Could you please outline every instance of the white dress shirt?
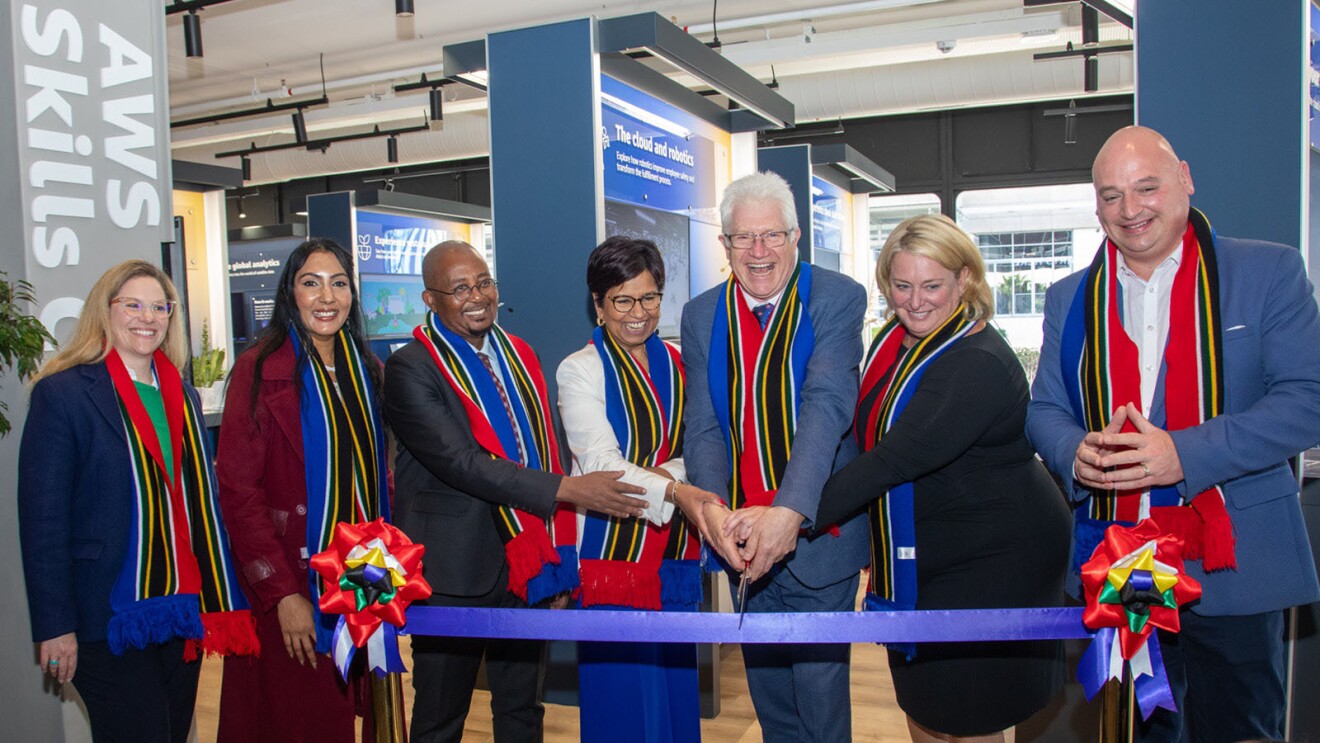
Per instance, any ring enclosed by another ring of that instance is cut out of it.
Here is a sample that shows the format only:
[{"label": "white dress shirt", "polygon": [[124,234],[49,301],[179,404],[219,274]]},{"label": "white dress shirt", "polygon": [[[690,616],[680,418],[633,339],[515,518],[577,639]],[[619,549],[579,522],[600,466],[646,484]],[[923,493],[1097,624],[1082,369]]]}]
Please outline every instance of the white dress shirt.
[{"label": "white dress shirt", "polygon": [[[1141,411],[1144,416],[1149,416],[1169,331],[1172,285],[1182,257],[1183,249],[1180,244],[1172,254],[1157,266],[1149,279],[1143,279],[1129,268],[1121,253],[1117,253],[1117,278],[1123,293],[1123,324],[1126,332],[1138,348],[1141,385]],[[1120,405],[1128,401],[1113,401]]]},{"label": "white dress shirt", "polygon": [[[642,517],[655,524],[666,524],[674,513],[674,504],[664,500],[664,494],[672,481],[625,460],[606,412],[604,371],[597,350],[590,344],[564,359],[557,371],[558,403],[569,446],[573,456],[572,475],[602,471],[623,471],[622,481],[646,488],[646,494],[639,496],[649,503]],[[674,458],[660,465],[679,482],[686,482],[686,471],[682,458]]]}]

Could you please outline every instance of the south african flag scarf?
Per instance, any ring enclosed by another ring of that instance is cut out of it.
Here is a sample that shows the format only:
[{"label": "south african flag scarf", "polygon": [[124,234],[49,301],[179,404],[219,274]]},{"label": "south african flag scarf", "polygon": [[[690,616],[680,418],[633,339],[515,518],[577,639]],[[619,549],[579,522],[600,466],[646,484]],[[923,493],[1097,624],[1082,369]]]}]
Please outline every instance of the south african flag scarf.
[{"label": "south african flag scarf", "polygon": [[[694,609],[701,601],[700,566],[700,543],[678,510],[668,524],[658,525],[639,518],[620,519],[589,511],[582,520],[579,555],[583,606],[614,606],[654,610],[669,609]],[[592,342],[603,366],[606,414],[625,460],[642,467],[656,466],[681,455],[684,399],[684,374],[678,350],[653,333],[645,343],[647,363],[645,370],[603,327],[595,328]]]},{"label": "south african flag scarf", "polygon": [[[307,491],[307,550],[310,556],[326,550],[332,540],[335,523],[365,523],[381,517],[389,521],[386,450],[379,403],[364,359],[346,331],[342,327],[334,339],[334,380],[317,352],[305,353],[296,331],[291,326],[289,335],[296,358],[300,359],[300,413]],[[315,571],[307,572],[317,633],[317,653],[330,653],[337,617],[320,613],[321,582]]]},{"label": "south african flag scarf", "polygon": [[[186,394],[178,371],[162,351],[155,351],[153,363],[168,426],[169,441],[162,442],[137,389],[117,350],[111,350],[105,362],[118,400],[132,469],[133,515],[126,557],[111,593],[112,614],[106,639],[114,654],[180,638],[187,638],[186,657],[191,660],[201,652],[228,655],[255,655],[259,651],[254,622],[236,576],[227,535],[222,522],[209,438],[198,405]],[[167,467],[166,447],[174,464],[172,473]]]},{"label": "south african flag scarf", "polygon": [[[868,451],[882,442],[884,435],[900,417],[929,366],[949,348],[973,329],[976,324],[967,319],[965,305],[960,304],[942,325],[905,350],[902,342],[909,336],[897,316],[891,317],[880,330],[869,347],[864,363],[857,415],[854,424],[855,435],[862,450]],[[914,492],[913,482],[906,482],[892,488],[872,504],[869,510],[872,567],[866,605],[868,609],[914,609],[917,597]],[[875,401],[868,411],[862,411],[862,402],[873,396]]]},{"label": "south african flag scarf", "polygon": [[714,412],[724,433],[730,470],[729,505],[734,510],[749,505],[771,505],[789,460],[807,365],[814,347],[814,330],[808,310],[811,288],[812,266],[799,262],[763,330],[744,299],[742,290],[731,275],[717,301],[707,371]]},{"label": "south african flag scarf", "polygon": [[[538,359],[528,344],[493,324],[487,338],[496,358],[496,369],[515,419],[511,421],[495,382],[471,344],[439,322],[434,313],[428,312],[426,323],[414,329],[414,336],[430,353],[441,372],[460,399],[477,443],[493,457],[505,459],[527,467],[563,475],[543,374]],[[507,506],[492,506],[495,523],[503,541],[509,566],[509,590],[530,605],[578,587],[577,567],[572,561],[572,546],[556,550],[546,522],[535,515]],[[526,453],[526,462],[520,452],[519,439]]]},{"label": "south african flag scarf", "polygon": [[[1164,354],[1166,431],[1181,430],[1204,422],[1224,412],[1224,370],[1217,267],[1213,230],[1204,214],[1192,208],[1182,243],[1182,256],[1173,280],[1169,312],[1169,330]],[[1116,246],[1107,239],[1094,259],[1076,293],[1061,336],[1062,365],[1075,418],[1087,431],[1099,431],[1108,423],[1114,409],[1130,402],[1141,409],[1141,394],[1138,349],[1123,327],[1121,288],[1117,280]],[[1180,534],[1186,543],[1184,556],[1201,560],[1206,571],[1235,568],[1234,540],[1222,490],[1216,486],[1185,500],[1173,485],[1149,490],[1095,493],[1077,509],[1077,553],[1085,558],[1102,536],[1104,526],[1111,521],[1135,522],[1149,516],[1165,531]],[[1124,433],[1137,430],[1130,421],[1122,429]]]}]

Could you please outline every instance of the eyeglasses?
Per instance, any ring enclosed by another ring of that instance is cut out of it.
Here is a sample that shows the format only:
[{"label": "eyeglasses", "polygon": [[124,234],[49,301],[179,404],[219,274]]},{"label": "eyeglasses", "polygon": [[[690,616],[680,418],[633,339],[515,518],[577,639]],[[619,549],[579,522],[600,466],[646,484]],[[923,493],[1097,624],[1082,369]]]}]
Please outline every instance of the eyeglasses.
[{"label": "eyeglasses", "polygon": [[472,286],[465,284],[461,284],[450,291],[446,291],[429,287],[426,287],[428,291],[448,296],[452,296],[459,301],[465,301],[471,298],[475,292],[485,293],[498,285],[498,281],[488,278]]},{"label": "eyeglasses", "polygon": [[149,314],[161,317],[169,317],[178,303],[168,301],[162,302],[146,303],[141,300],[130,297],[120,297],[110,300],[111,305],[119,304],[127,313],[140,317],[145,317]]},{"label": "eyeglasses", "polygon": [[741,233],[725,234],[726,244],[733,249],[742,250],[751,248],[755,243],[759,239],[766,248],[774,249],[784,246],[787,242],[790,231],[782,230],[775,230],[758,234],[745,232]]},{"label": "eyeglasses", "polygon": [[607,298],[618,313],[625,314],[630,312],[638,302],[644,310],[651,311],[659,307],[664,293],[652,292],[638,297],[619,295]]}]

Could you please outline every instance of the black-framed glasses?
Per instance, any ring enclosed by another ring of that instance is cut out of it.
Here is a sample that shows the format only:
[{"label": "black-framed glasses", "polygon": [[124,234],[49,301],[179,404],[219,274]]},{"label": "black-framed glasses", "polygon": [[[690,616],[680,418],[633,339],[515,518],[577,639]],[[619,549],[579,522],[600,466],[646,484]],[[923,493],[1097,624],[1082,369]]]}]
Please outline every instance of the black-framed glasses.
[{"label": "black-framed glasses", "polygon": [[733,249],[742,250],[751,248],[759,239],[766,248],[774,249],[782,247],[787,244],[790,231],[784,230],[774,230],[761,233],[744,232],[724,235],[727,245]]},{"label": "black-framed glasses", "polygon": [[141,317],[145,317],[149,314],[167,318],[172,315],[177,303],[168,301],[148,303],[136,298],[128,297],[117,297],[110,301],[111,306],[117,304],[130,314]]},{"label": "black-framed glasses", "polygon": [[429,287],[425,287],[429,291],[448,296],[452,296],[459,301],[465,301],[471,298],[476,291],[484,294],[489,290],[498,286],[498,282],[494,279],[486,278],[474,285],[461,284],[450,291],[446,291]]},{"label": "black-framed glasses", "polygon": [[619,295],[607,298],[618,313],[625,314],[631,311],[637,303],[645,310],[650,311],[658,308],[664,294],[660,292],[651,292],[638,297]]}]

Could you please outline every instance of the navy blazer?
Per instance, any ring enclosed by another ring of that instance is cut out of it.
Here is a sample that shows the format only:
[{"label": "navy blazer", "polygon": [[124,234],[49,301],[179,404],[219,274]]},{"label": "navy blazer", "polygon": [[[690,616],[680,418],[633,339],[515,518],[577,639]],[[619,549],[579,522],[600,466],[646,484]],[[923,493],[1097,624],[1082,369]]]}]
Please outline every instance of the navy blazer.
[{"label": "navy blazer", "polygon": [[[806,516],[804,527],[812,527],[824,484],[830,475],[857,456],[857,447],[849,434],[857,401],[861,355],[861,327],[866,305],[866,292],[857,282],[837,273],[813,265],[811,293],[807,308],[815,333],[815,345],[801,390],[801,403],[792,451],[773,505],[786,506]],[[684,456],[689,480],[696,486],[727,498],[730,476],[726,441],[715,414],[709,390],[707,360],[717,303],[725,288],[724,283],[687,302],[682,313],[682,355],[686,373],[686,394]],[[801,536],[785,563],[799,581],[810,587],[825,587],[856,574],[869,560],[868,527],[863,513],[840,525],[838,537],[826,533],[810,539]]]},{"label": "navy blazer", "polygon": [[[73,367],[40,380],[33,388],[20,449],[18,488],[19,529],[33,640],[39,642],[74,631],[79,642],[105,642],[111,614],[110,594],[124,563],[133,521],[133,488],[127,438],[114,387],[106,365],[102,362]],[[184,391],[201,408],[196,391],[185,382]]]},{"label": "navy blazer", "polygon": [[[1225,375],[1225,413],[1202,424],[1171,433],[1186,478],[1176,486],[1187,497],[1219,484],[1223,487],[1236,538],[1237,569],[1205,574],[1199,562],[1187,562],[1187,572],[1203,584],[1203,596],[1193,611],[1206,616],[1254,614],[1320,600],[1320,589],[1298,499],[1298,485],[1286,459],[1320,442],[1320,314],[1298,250],[1278,244],[1221,237],[1214,240],[1218,266]],[[1072,481],[1072,463],[1085,431],[1074,418],[1065,389],[1060,361],[1060,335],[1066,316],[1084,271],[1056,283],[1047,293],[1043,346],[1028,413],[1027,435],[1049,468],[1061,476],[1074,502],[1090,498],[1090,491]],[[1148,419],[1157,425],[1164,424],[1164,370],[1162,366]]]}]

